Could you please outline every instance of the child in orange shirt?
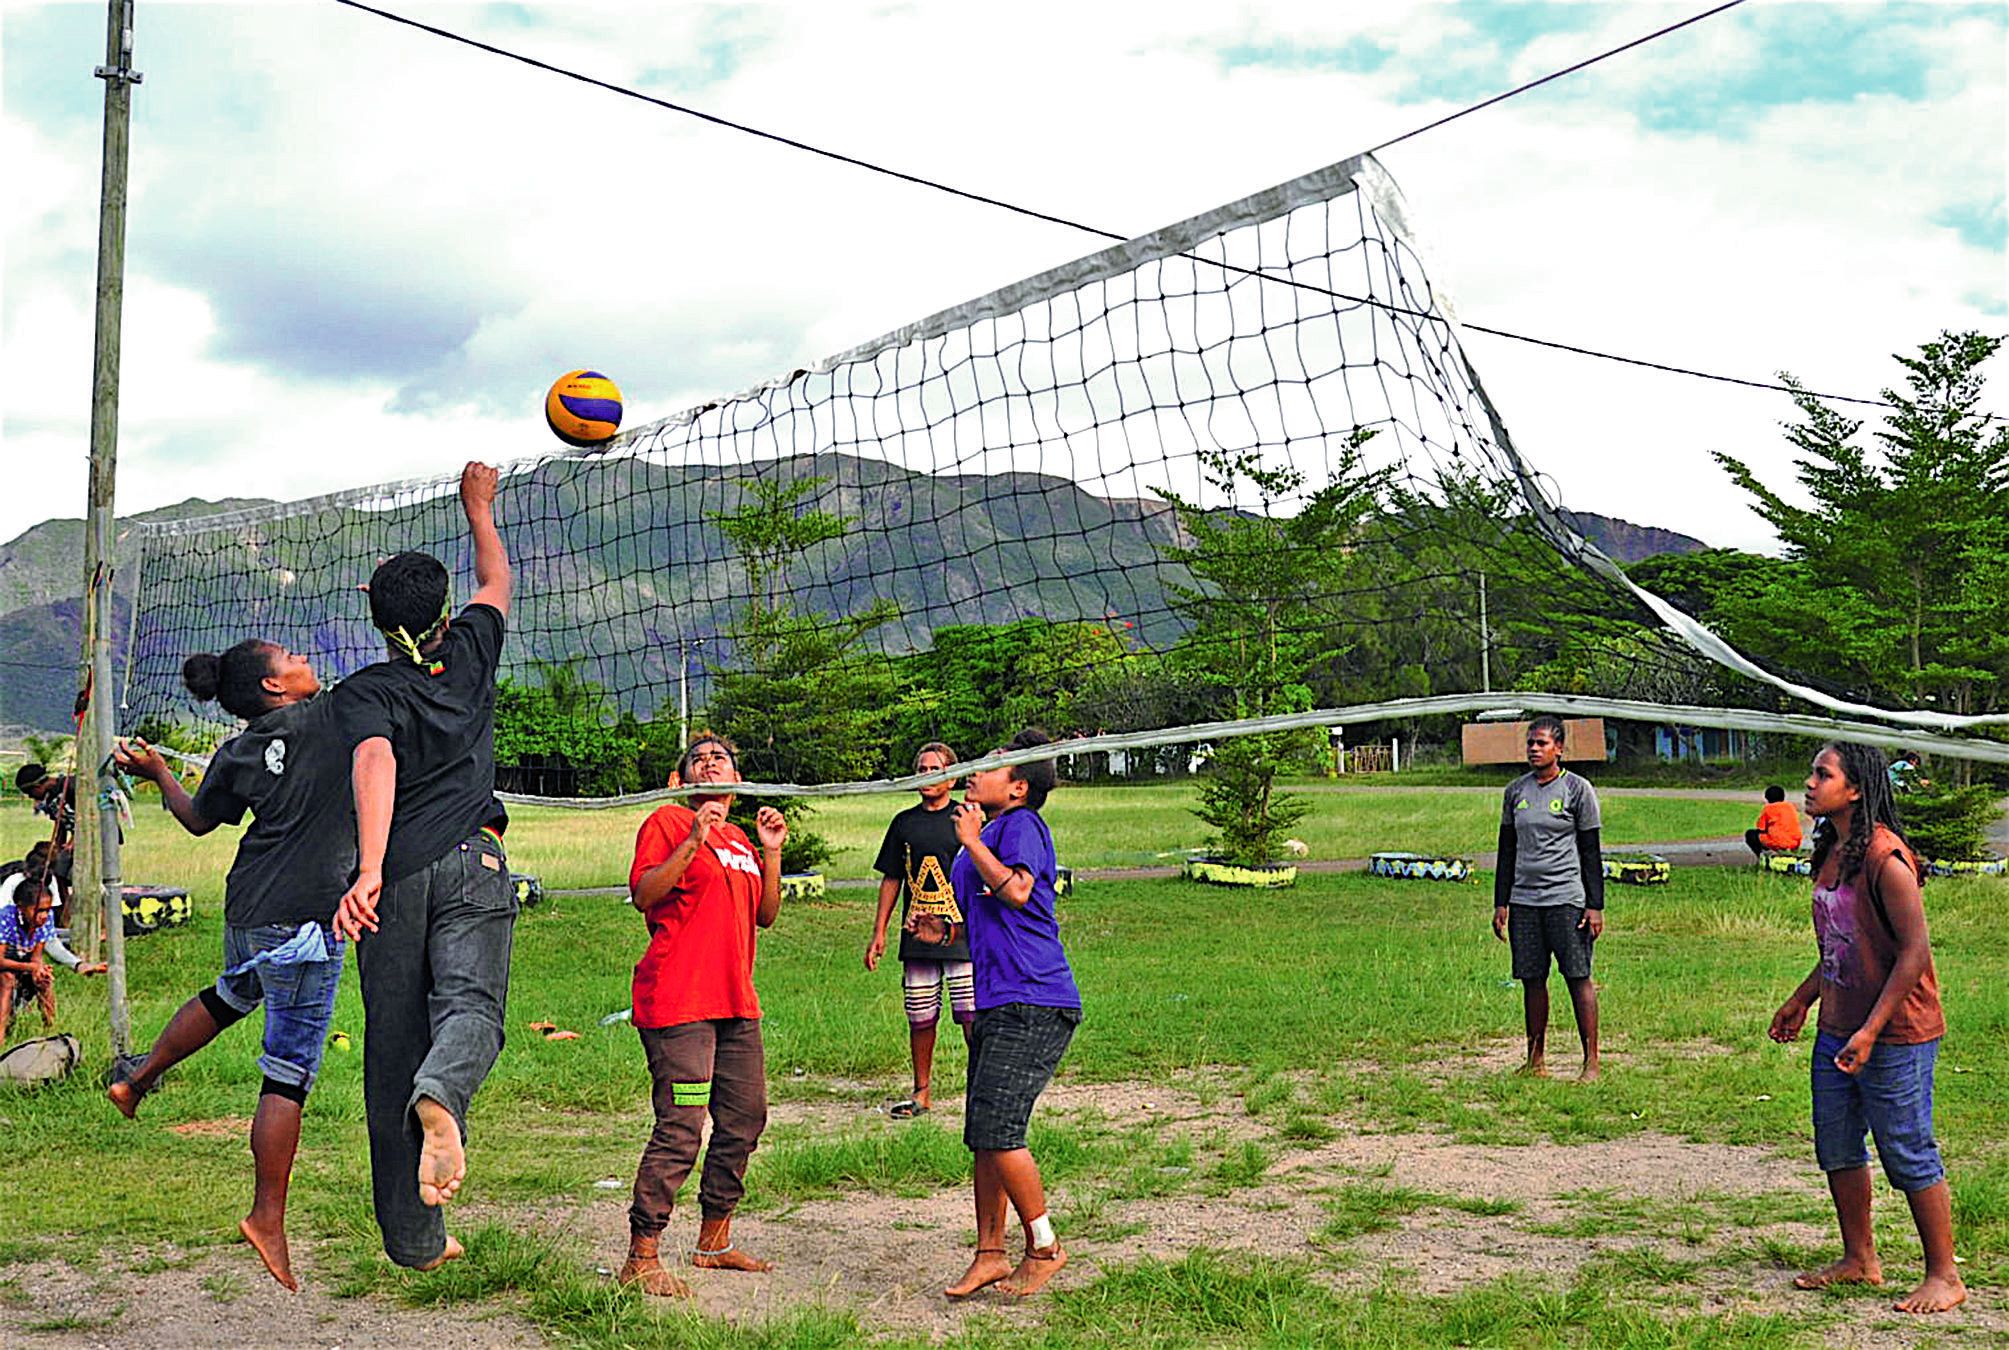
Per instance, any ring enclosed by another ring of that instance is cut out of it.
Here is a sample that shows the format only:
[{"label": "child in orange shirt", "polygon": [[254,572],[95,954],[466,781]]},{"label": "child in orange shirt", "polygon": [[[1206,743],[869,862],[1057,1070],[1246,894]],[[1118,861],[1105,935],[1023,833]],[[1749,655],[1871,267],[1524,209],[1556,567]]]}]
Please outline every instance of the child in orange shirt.
[{"label": "child in orange shirt", "polygon": [[1761,811],[1755,828],[1746,831],[1745,840],[1755,857],[1761,857],[1766,850],[1789,851],[1798,849],[1802,841],[1798,810],[1785,801],[1785,792],[1781,786],[1773,785],[1765,788],[1764,797],[1767,804]]}]

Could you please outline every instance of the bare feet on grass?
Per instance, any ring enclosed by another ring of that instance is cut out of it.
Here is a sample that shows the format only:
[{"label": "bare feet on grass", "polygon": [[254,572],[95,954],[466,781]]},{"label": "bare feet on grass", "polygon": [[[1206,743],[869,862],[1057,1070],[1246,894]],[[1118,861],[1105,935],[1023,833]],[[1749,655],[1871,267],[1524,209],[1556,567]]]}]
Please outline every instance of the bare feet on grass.
[{"label": "bare feet on grass", "polygon": [[1801,1274],[1793,1280],[1795,1287],[1806,1290],[1816,1290],[1837,1284],[1859,1284],[1882,1285],[1883,1279],[1880,1264],[1874,1257],[1865,1260],[1845,1255],[1842,1259],[1818,1270]]},{"label": "bare feet on grass", "polygon": [[298,1284],[290,1269],[290,1252],[283,1226],[265,1224],[256,1220],[256,1216],[248,1216],[239,1223],[239,1232],[253,1247],[274,1279],[289,1291],[298,1291]]},{"label": "bare feet on grass", "polygon": [[1593,1082],[1599,1079],[1601,1072],[1600,1061],[1595,1057],[1585,1059],[1577,1081],[1584,1082]]},{"label": "bare feet on grass", "polygon": [[1038,1293],[1067,1262],[1066,1252],[1056,1241],[1051,1247],[1044,1249],[1027,1248],[1020,1264],[1003,1286],[1010,1293],[1019,1297],[1028,1297]]},{"label": "bare feet on grass", "polygon": [[1516,1076],[1540,1078],[1545,1078],[1549,1076],[1545,1061],[1538,1059],[1530,1059],[1514,1071]]},{"label": "bare feet on grass", "polygon": [[1013,1269],[1006,1260],[1003,1249],[978,1248],[970,1266],[961,1279],[944,1289],[944,1296],[953,1299],[966,1298],[1013,1275]]},{"label": "bare feet on grass", "polygon": [[420,1198],[426,1205],[439,1206],[451,1200],[465,1178],[465,1153],[458,1122],[444,1105],[421,1096],[415,1108],[423,1133],[423,1139],[417,1177]]},{"label": "bare feet on grass", "polygon": [[1892,1304],[1895,1311],[1916,1314],[1931,1314],[1950,1310],[1966,1300],[1968,1291],[1957,1273],[1945,1275],[1929,1275],[1909,1296]]},{"label": "bare feet on grass", "polygon": [[123,1080],[110,1084],[107,1090],[107,1097],[118,1110],[128,1119],[134,1119],[143,1094],[129,1082]]},{"label": "bare feet on grass", "polygon": [[422,1273],[436,1270],[451,1261],[461,1257],[465,1254],[463,1245],[449,1233],[445,1240],[445,1246],[440,1256],[416,1269]]}]

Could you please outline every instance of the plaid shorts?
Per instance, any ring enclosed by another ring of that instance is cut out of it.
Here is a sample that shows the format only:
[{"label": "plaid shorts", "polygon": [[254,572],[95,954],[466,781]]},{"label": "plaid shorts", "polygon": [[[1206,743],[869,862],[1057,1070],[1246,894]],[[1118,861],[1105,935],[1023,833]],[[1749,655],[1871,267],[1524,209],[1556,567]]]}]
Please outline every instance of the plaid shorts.
[{"label": "plaid shorts", "polygon": [[1585,917],[1585,907],[1568,905],[1540,906],[1513,904],[1509,907],[1508,933],[1512,960],[1512,978],[1519,980],[1547,980],[1550,968],[1550,954],[1554,955],[1556,968],[1567,979],[1582,979],[1591,976],[1593,939],[1587,927],[1580,927]]},{"label": "plaid shorts", "polygon": [[966,1088],[964,1143],[972,1150],[1010,1151],[1026,1147],[1026,1129],[1035,1101],[1051,1079],[1082,1017],[1081,1010],[1014,1003],[977,1011],[971,1028],[968,1080]]}]

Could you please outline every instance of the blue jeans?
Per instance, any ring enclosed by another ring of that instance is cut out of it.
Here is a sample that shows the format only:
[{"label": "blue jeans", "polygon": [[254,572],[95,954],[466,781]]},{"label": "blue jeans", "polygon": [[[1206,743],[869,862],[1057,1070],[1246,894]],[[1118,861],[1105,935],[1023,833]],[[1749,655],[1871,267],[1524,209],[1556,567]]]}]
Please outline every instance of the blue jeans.
[{"label": "blue jeans", "polygon": [[359,940],[358,957],[366,1019],[364,1085],[375,1210],[386,1253],[401,1266],[423,1266],[439,1258],[447,1236],[441,1209],[422,1203],[416,1181],[423,1136],[414,1109],[421,1096],[447,1107],[465,1132],[468,1107],[502,1049],[509,967],[517,902],[501,843],[480,830],[423,869],[384,886],[378,905],[379,930]]},{"label": "blue jeans", "polygon": [[[294,1087],[310,1088],[317,1076],[328,1035],[345,948],[337,942],[330,960],[280,965],[264,963],[235,975],[220,975],[215,986],[216,996],[237,1012],[247,1014],[263,1002],[266,1008],[260,1070],[268,1079]],[[227,971],[292,939],[301,926],[284,923],[243,927],[225,924],[224,966]]]},{"label": "blue jeans", "polygon": [[1877,1043],[1867,1063],[1853,1076],[1842,1072],[1832,1062],[1847,1040],[1823,1031],[1816,1036],[1812,1059],[1812,1111],[1817,1162],[1824,1172],[1836,1172],[1869,1166],[1870,1158],[1865,1135],[1874,1136],[1878,1155],[1891,1185],[1910,1195],[1939,1183],[1945,1175],[1932,1126],[1933,1086],[1938,1040],[1908,1045]]}]

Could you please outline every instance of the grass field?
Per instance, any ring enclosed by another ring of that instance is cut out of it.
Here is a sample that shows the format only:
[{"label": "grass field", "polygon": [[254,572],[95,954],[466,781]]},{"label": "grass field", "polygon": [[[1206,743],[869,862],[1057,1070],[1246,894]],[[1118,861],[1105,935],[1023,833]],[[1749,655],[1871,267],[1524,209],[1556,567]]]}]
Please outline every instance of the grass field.
[{"label": "grass field", "polygon": [[[751,1167],[744,1233],[777,1251],[866,1253],[847,1284],[802,1254],[777,1274],[804,1281],[790,1296],[746,1304],[753,1282],[699,1289],[709,1315],[646,1306],[593,1272],[617,1260],[624,1186],[646,1132],[647,1077],[631,1029],[597,1021],[623,1006],[642,925],[619,899],[556,896],[519,923],[507,1048],[472,1116],[474,1172],[459,1213],[471,1257],[431,1277],[398,1275],[377,1256],[368,1209],[359,1052],[331,1054],[307,1118],[292,1224],[315,1286],[390,1307],[508,1316],[555,1340],[592,1345],[848,1345],[861,1338],[1003,1346],[1242,1344],[1756,1346],[1840,1344],[1873,1325],[1876,1344],[1999,1343],[2009,1254],[2009,942],[2001,881],[1936,882],[1927,893],[1951,1028],[1941,1060],[1938,1118],[1975,1305],[1929,1329],[1897,1324],[1872,1295],[1785,1295],[1782,1274],[1836,1247],[1808,1145],[1805,1053],[1764,1040],[1770,1010],[1812,962],[1804,885],[1740,871],[1693,869],[1662,890],[1615,890],[1600,962],[1609,1063],[1599,1086],[1513,1078],[1520,1003],[1489,930],[1486,888],[1310,875],[1294,891],[1251,898],[1174,881],[1087,882],[1062,916],[1089,1015],[1037,1120],[1035,1139],[1076,1264],[1031,1308],[950,1308],[938,1298],[846,1296],[873,1273],[917,1288],[955,1275],[965,1254],[967,1161],[953,1120],[895,1125],[870,1108],[904,1094],[906,1053],[896,973],[859,965],[871,913],[866,890],[786,909],[759,958],[775,1122]],[[225,1248],[250,1188],[241,1122],[257,1093],[255,1032],[241,1029],[172,1075],[134,1125],[117,1118],[89,1077],[0,1101],[14,1156],[35,1161],[0,1240],[0,1329],[123,1335],[144,1315],[116,1291],[184,1266],[218,1308],[264,1284],[243,1248]],[[191,886],[197,922],[131,943],[133,1016],[142,1039],[214,972],[226,838],[187,842],[146,809],[128,850],[130,876]],[[1400,793],[1325,802],[1303,835],[1338,852],[1376,847],[1485,848],[1494,807],[1482,797]],[[1176,792],[1057,793],[1051,815],[1064,857],[1115,863],[1192,839]],[[517,863],[564,885],[618,879],[635,818],[527,813],[512,836]],[[1613,801],[1607,834],[1638,839],[1732,832],[1749,812],[1741,803]],[[63,1023],[104,1063],[102,985],[60,975]],[[56,1269],[93,1294],[92,1313],[34,1320],[30,1272]],[[1893,1281],[1916,1275],[1918,1250],[1894,1195],[1879,1193],[1879,1233]],[[887,804],[830,810],[846,858],[863,858]],[[364,1036],[353,972],[345,974],[336,1027]],[[547,1043],[521,1028],[543,1018],[582,1031],[579,1041]],[[1561,1008],[1551,1056],[1567,1067],[1576,1048]],[[937,1090],[952,1099],[962,1071],[945,1044]],[[27,816],[0,809],[4,848],[27,835]]]}]

